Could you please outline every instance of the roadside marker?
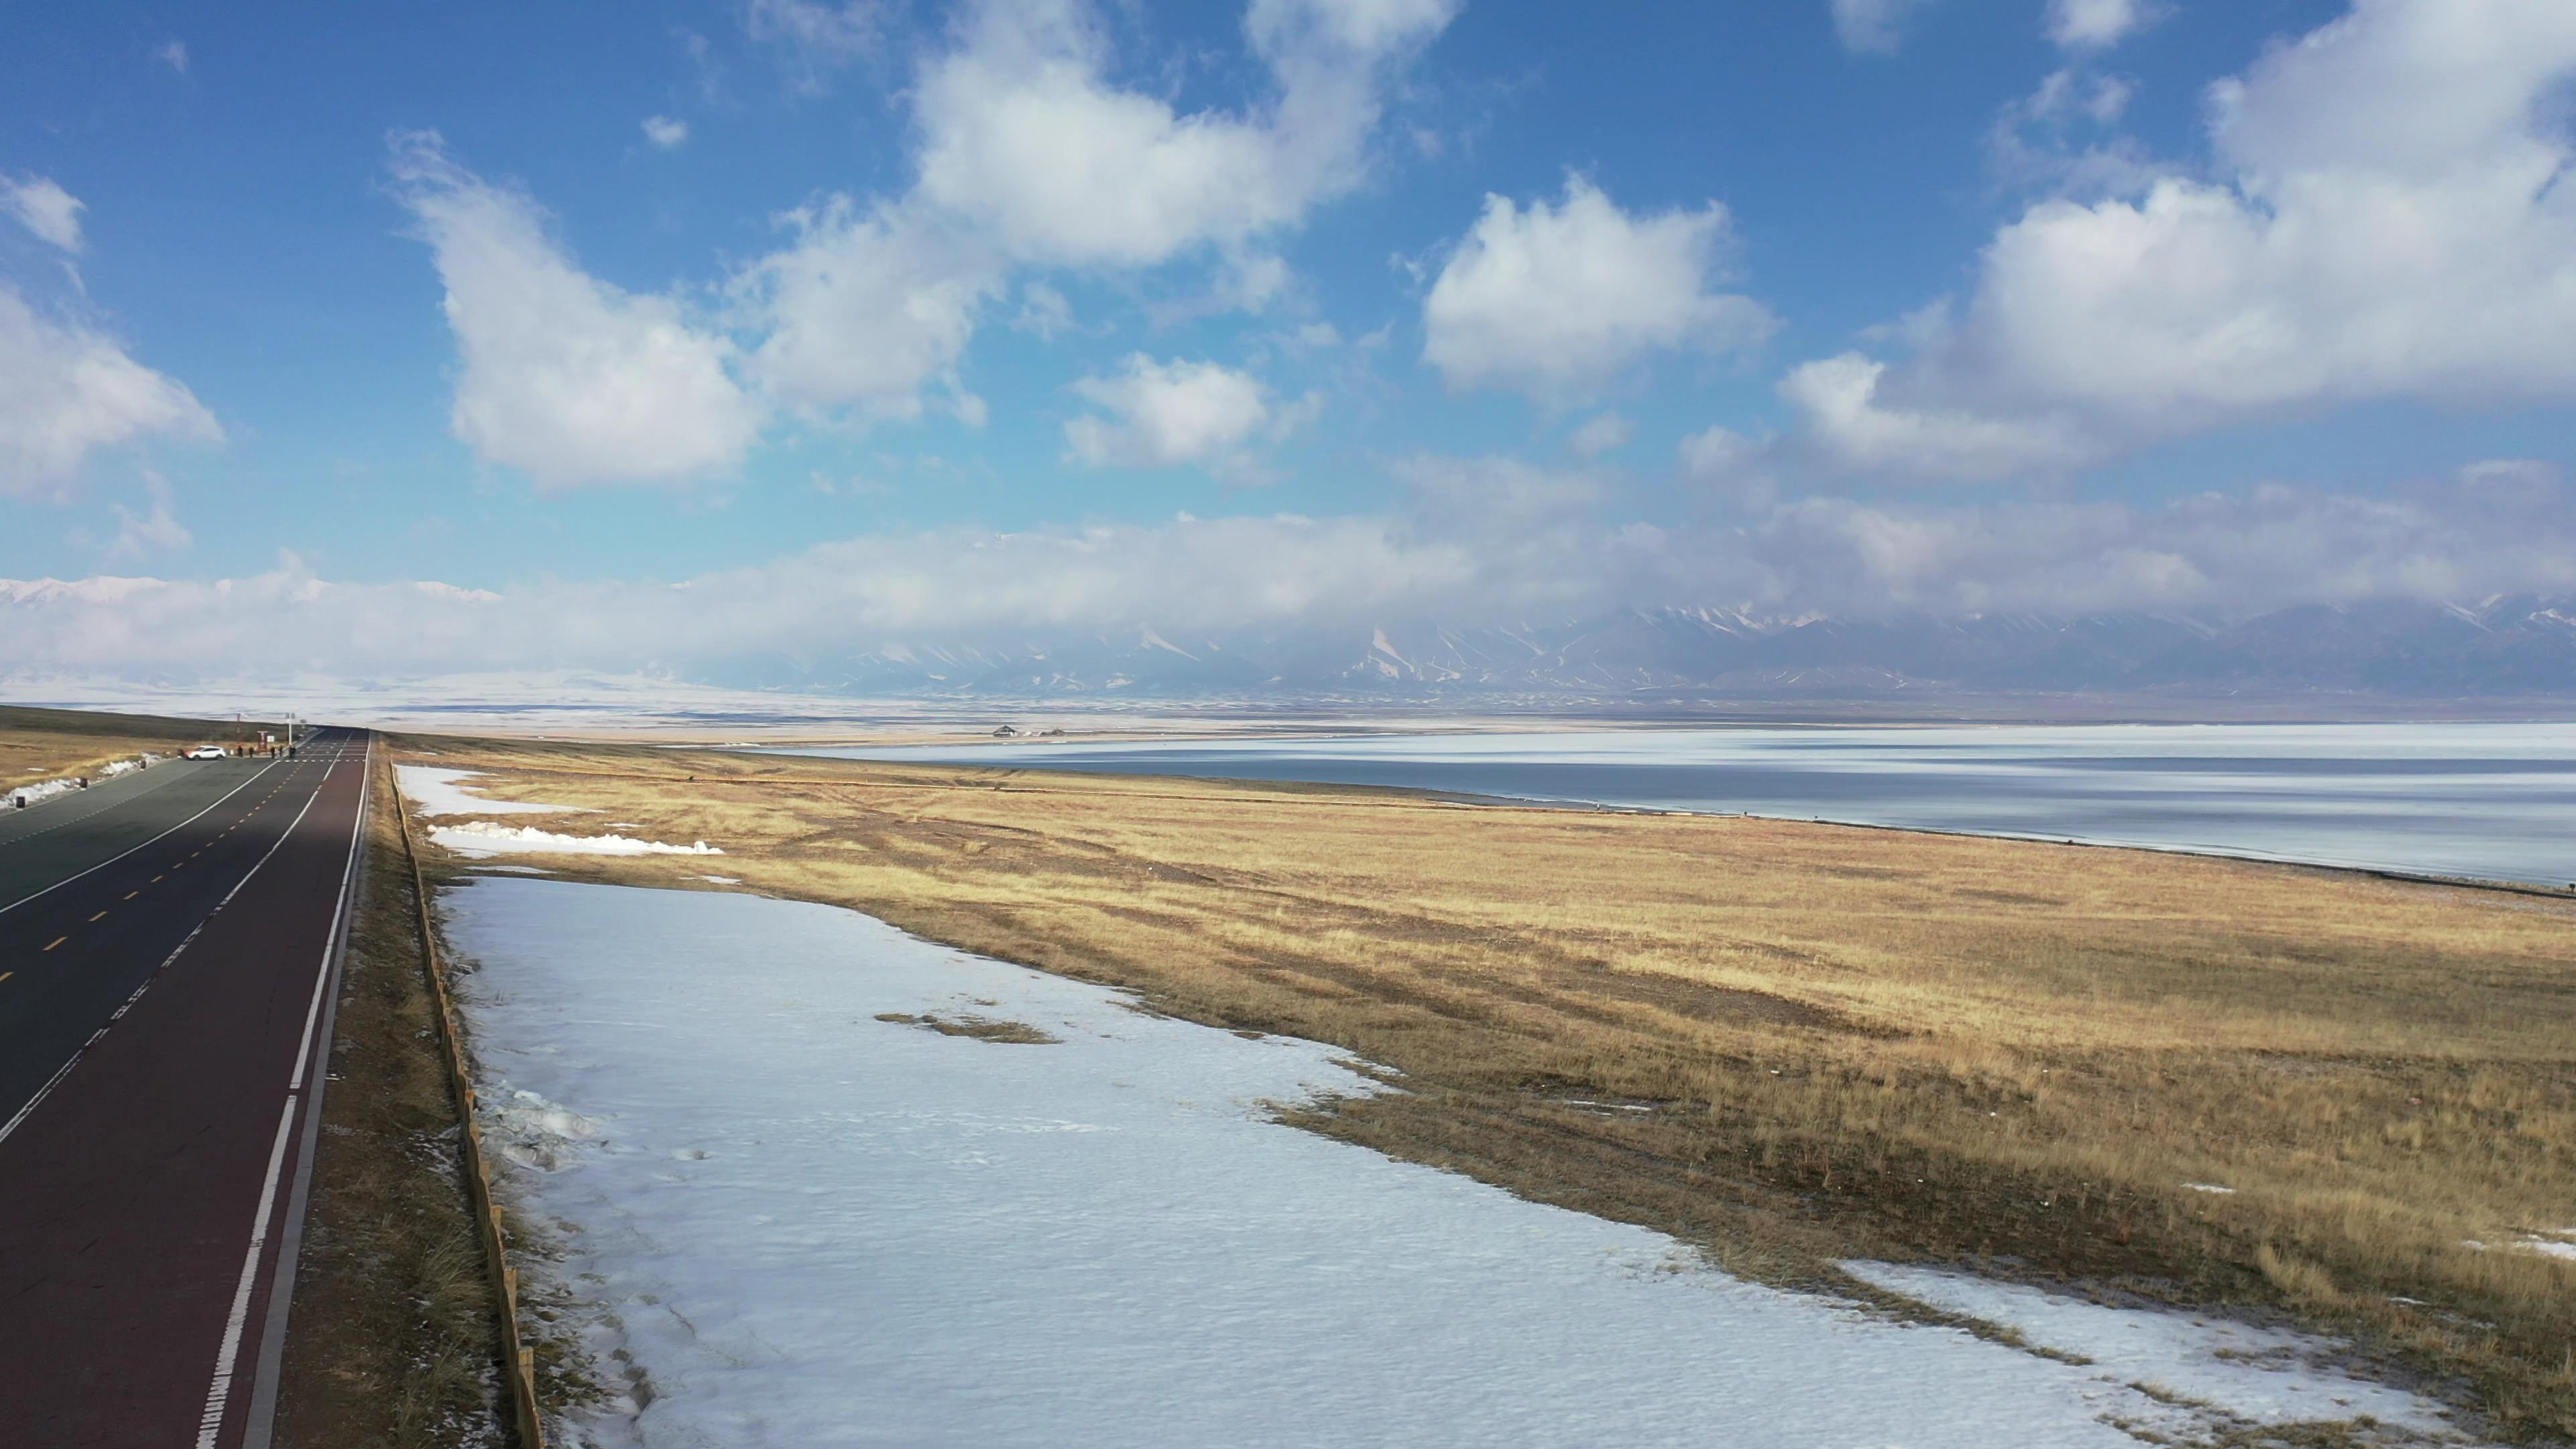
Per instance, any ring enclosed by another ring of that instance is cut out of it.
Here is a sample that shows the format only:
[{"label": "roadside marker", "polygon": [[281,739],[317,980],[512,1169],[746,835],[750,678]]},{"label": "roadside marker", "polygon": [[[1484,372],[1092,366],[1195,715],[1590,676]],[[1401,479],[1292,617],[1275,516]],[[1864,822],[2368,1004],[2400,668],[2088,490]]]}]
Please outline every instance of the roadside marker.
[{"label": "roadside marker", "polygon": [[43,950],[49,952],[55,949],[68,940],[67,936],[59,937]]}]

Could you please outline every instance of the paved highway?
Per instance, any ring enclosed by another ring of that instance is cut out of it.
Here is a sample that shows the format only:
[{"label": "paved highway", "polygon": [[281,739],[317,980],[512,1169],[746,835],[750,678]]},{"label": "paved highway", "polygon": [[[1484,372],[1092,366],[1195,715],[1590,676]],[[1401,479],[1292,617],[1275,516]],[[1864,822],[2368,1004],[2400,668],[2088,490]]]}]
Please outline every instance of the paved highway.
[{"label": "paved highway", "polygon": [[330,1005],[355,867],[368,743],[361,733],[320,732],[296,759],[171,762],[0,818],[0,1440],[9,1445],[264,1446],[294,1255],[328,1055]]}]

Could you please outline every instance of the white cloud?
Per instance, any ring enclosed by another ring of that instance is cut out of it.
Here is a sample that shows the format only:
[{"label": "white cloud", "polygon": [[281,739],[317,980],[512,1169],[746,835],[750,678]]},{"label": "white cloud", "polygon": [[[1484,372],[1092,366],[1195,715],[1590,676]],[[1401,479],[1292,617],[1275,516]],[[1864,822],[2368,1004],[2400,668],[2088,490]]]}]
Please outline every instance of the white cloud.
[{"label": "white cloud", "polygon": [[1999,232],[1984,252],[1974,291],[1949,328],[1904,365],[1864,377],[1858,359],[1837,359],[1792,388],[1825,452],[1904,463],[1888,443],[1887,417],[1951,417],[1929,459],[1969,477],[2021,450],[2042,468],[2069,450],[2102,455],[2140,442],[2303,409],[2395,398],[2501,405],[2576,399],[2576,186],[2566,182],[2576,152],[2548,104],[2576,74],[2576,8],[2553,0],[2358,0],[2351,12],[2213,89],[2213,142],[2223,181],[2157,175],[2137,193],[2093,202],[2045,199]]},{"label": "white cloud", "polygon": [[2576,524],[2552,493],[2482,494],[2463,488],[2426,488],[2390,497],[2361,497],[2272,484],[2241,494],[2199,494],[2154,506],[2033,500],[1981,508],[1891,509],[1835,498],[1809,498],[1780,508],[1757,530],[1758,556],[1770,571],[1761,591],[1815,609],[1920,609],[1940,613],[2022,610],[2061,614],[2133,609],[2251,612],[2311,603],[2339,604],[2386,598],[2471,602],[2495,594],[2576,590]]},{"label": "white cloud", "polygon": [[1359,619],[1479,598],[1488,584],[1472,551],[1450,541],[1416,539],[1394,519],[1273,516],[1005,533],[967,528],[862,537],[818,546],[756,567],[698,576],[677,585],[547,582],[494,593],[431,583],[354,584],[320,579],[291,557],[268,574],[209,582],[101,578],[70,583],[0,581],[0,653],[14,672],[279,677],[312,673],[353,678],[534,669],[692,670],[763,656],[831,657],[914,631],[952,638],[1025,639],[1032,630],[1115,628],[1159,621],[1212,631],[1275,623]]},{"label": "white cloud", "polygon": [[1716,426],[1683,438],[1676,450],[1683,475],[1702,491],[1721,502],[1742,507],[1766,507],[1778,497],[1779,485],[1771,460],[1773,440],[1752,438],[1724,426]]},{"label": "white cloud", "polygon": [[109,559],[141,559],[157,553],[182,552],[193,545],[193,535],[177,519],[172,511],[173,494],[165,478],[149,469],[144,472],[149,508],[140,514],[122,504],[111,504],[119,529],[107,549]]},{"label": "white cloud", "polygon": [[1012,324],[1014,329],[1034,334],[1044,341],[1052,341],[1058,333],[1074,330],[1076,325],[1071,305],[1061,292],[1046,283],[1031,281],[1021,287],[1022,308]]},{"label": "white cloud", "polygon": [[692,326],[670,298],[631,293],[583,272],[548,235],[535,203],[518,193],[489,185],[450,160],[436,134],[397,136],[391,165],[401,199],[414,215],[446,288],[444,310],[463,356],[451,421],[456,435],[485,459],[521,469],[542,487],[677,480],[732,468],[756,439],[762,411],[729,374],[734,348],[723,336]]},{"label": "white cloud", "polygon": [[966,400],[956,371],[984,306],[1001,291],[1002,267],[969,239],[956,236],[917,210],[888,205],[865,208],[845,197],[834,197],[787,218],[798,234],[795,244],[760,261],[735,282],[767,335],[754,353],[753,368],[768,387],[791,402],[814,409],[853,408],[864,418],[908,419],[921,415],[923,389],[943,382],[959,406],[980,415],[981,403]]},{"label": "white cloud", "polygon": [[1889,506],[1823,497],[1749,511],[1704,528],[1597,523],[1601,479],[1504,460],[1429,456],[1390,465],[1410,501],[1402,516],[1235,518],[1008,533],[964,528],[865,536],[670,585],[544,581],[497,593],[432,583],[354,584],[321,580],[292,559],[260,576],[195,584],[131,578],[0,584],[0,653],[14,672],[276,678],[311,673],[355,678],[532,669],[700,675],[761,658],[833,659],[890,640],[1024,644],[1052,630],[1095,632],[1136,627],[1290,630],[1429,616],[1470,624],[1568,616],[1614,607],[1720,603],[1780,614],[2027,611],[2061,615],[2132,609],[2238,614],[2293,605],[2393,598],[2472,601],[2499,594],[2576,591],[2576,522],[2547,467],[2477,465],[2463,478],[2366,498],[2276,485],[2142,506],[2024,498],[1981,507]]},{"label": "white cloud", "polygon": [[222,429],[186,386],[133,360],[116,340],[84,322],[43,317],[14,286],[0,281],[0,495],[58,493],[69,484],[91,452],[160,437],[199,442],[220,441]]},{"label": "white cloud", "polygon": [[1625,446],[1635,435],[1635,426],[1630,420],[1615,413],[1604,412],[1593,416],[1574,429],[1567,437],[1567,446],[1581,457],[1593,458]]},{"label": "white cloud", "polygon": [[2047,15],[2047,30],[2053,42],[2069,50],[2099,50],[2113,46],[2127,36],[2164,17],[2167,8],[2150,0],[2050,0]]},{"label": "white cloud", "polygon": [[691,132],[687,121],[656,115],[642,121],[642,130],[649,143],[661,150],[674,150],[686,143]]},{"label": "white cloud", "polygon": [[1430,533],[1479,536],[1481,547],[1545,545],[1566,520],[1603,499],[1603,480],[1593,471],[1549,469],[1504,456],[1460,457],[1424,453],[1390,462],[1388,471],[1408,489],[1416,512],[1431,522]]},{"label": "white cloud", "polygon": [[2118,122],[2136,93],[2136,83],[2123,77],[2096,74],[2068,66],[2049,74],[2031,95],[2004,107],[1988,135],[1989,162],[1998,178],[2016,187],[2053,190],[2062,197],[2087,200],[2137,193],[2177,168],[2157,164],[2136,137],[2104,133]]},{"label": "white cloud", "polygon": [[1128,357],[1116,376],[1078,381],[1073,390],[1110,416],[1087,414],[1067,422],[1064,432],[1070,456],[1090,466],[1157,467],[1191,464],[1238,465],[1244,445],[1257,434],[1281,424],[1267,387],[1254,376],[1207,361],[1175,360],[1166,364],[1139,352]]},{"label": "white cloud", "polygon": [[882,53],[893,20],[892,7],[884,0],[842,0],[837,5],[823,0],[748,0],[744,7],[744,30],[753,41],[779,47],[784,53],[793,88],[809,94],[822,91],[826,77],[833,71]]},{"label": "white cloud", "polygon": [[1850,51],[1891,56],[1901,47],[1904,26],[1914,13],[1924,7],[1926,0],[1830,0],[1830,15],[1841,44]]},{"label": "white cloud", "polygon": [[1482,386],[1516,389],[1557,404],[1589,396],[1650,352],[1686,348],[1715,352],[1757,343],[1776,326],[1770,312],[1750,298],[1711,290],[1727,276],[1722,260],[1731,240],[1728,214],[1720,204],[1641,217],[1623,211],[1586,178],[1574,175],[1561,206],[1535,200],[1525,211],[1506,196],[1489,195],[1479,221],[1448,257],[1424,302],[1425,358],[1455,391]]},{"label": "white cloud", "polygon": [[1878,396],[1887,365],[1854,352],[1801,365],[1780,383],[1780,394],[1799,411],[1830,461],[1848,471],[1894,470],[1952,479],[1994,479],[2028,473],[2061,471],[2091,460],[2095,450],[2075,428],[2046,421],[1887,405]]},{"label": "white cloud", "polygon": [[0,212],[5,212],[41,240],[54,247],[76,255],[84,248],[79,216],[86,206],[48,177],[33,176],[18,180],[0,175]]},{"label": "white cloud", "polygon": [[168,66],[176,73],[183,75],[189,72],[190,60],[188,49],[182,41],[174,38],[152,52],[154,59]]},{"label": "white cloud", "polygon": [[1362,149],[1380,114],[1384,69],[1440,31],[1455,8],[1454,0],[1255,0],[1245,19],[1247,36],[1280,87],[1275,101],[1241,114],[1178,111],[1158,95],[1122,88],[1107,78],[1108,45],[1088,5],[1078,0],[1037,0],[1008,6],[988,0],[972,9],[956,48],[926,61],[916,81],[913,110],[923,138],[918,196],[973,221],[1021,260],[1081,265],[1150,266],[1209,243],[1234,244],[1298,222],[1312,205],[1355,184],[1362,174]]}]

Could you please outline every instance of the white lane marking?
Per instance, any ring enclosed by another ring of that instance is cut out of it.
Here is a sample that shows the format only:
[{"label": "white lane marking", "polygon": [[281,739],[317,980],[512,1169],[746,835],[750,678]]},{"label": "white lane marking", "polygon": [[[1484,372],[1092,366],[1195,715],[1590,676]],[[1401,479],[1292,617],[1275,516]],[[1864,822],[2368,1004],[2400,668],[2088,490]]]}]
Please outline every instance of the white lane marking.
[{"label": "white lane marking", "polygon": [[197,1449],[214,1449],[228,1403],[234,1362],[245,1325],[258,1262],[267,1238],[277,1182],[281,1170],[296,1103],[292,1093],[282,1107],[255,1222],[236,1289],[197,1440]]},{"label": "white lane marking", "polygon": [[56,882],[5,906],[0,906],[1,915],[119,861],[153,844],[196,820],[237,794],[278,762],[273,760],[244,779],[242,783],[193,815],[157,835],[118,855]]},{"label": "white lane marking", "polygon": [[[354,872],[344,865],[344,884],[325,940],[322,959],[294,1067],[287,1082],[291,1093],[303,1079],[325,988],[330,978],[330,965],[354,882]],[[357,849],[359,831],[365,815],[362,779],[362,793],[359,808],[354,812],[348,856],[353,862]]]}]

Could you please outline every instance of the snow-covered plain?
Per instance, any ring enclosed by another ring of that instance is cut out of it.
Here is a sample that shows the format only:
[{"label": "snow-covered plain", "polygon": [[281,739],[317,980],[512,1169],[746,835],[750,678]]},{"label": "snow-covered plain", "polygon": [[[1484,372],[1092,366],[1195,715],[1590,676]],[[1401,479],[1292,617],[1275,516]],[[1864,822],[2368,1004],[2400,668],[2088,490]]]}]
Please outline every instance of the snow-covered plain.
[{"label": "snow-covered plain", "polygon": [[[856,912],[734,893],[640,891],[517,878],[485,878],[442,896],[453,941],[478,965],[464,992],[509,1193],[558,1236],[540,1271],[573,1299],[612,1402],[567,1423],[564,1442],[588,1445],[1396,1445],[2135,1446],[2113,1418],[2182,1433],[2213,1420],[2132,1385],[2185,1386],[2252,1419],[2373,1415],[2434,1428],[2434,1406],[2304,1362],[2316,1344],[2003,1289],[1988,1300],[2042,1340],[2105,1346],[2103,1363],[2082,1366],[1727,1278],[1663,1234],[1520,1200],[1481,1184],[1274,1124],[1262,1104],[1377,1089],[1314,1042],[1246,1037],[1140,1012],[1127,995],[927,944]],[[879,1018],[935,1015],[1022,1022],[1060,1039],[1044,1045],[993,1043]],[[2216,1354],[2251,1346],[2270,1367],[2230,1364]],[[1926,1297],[1967,1291],[1925,1278]]]}]

